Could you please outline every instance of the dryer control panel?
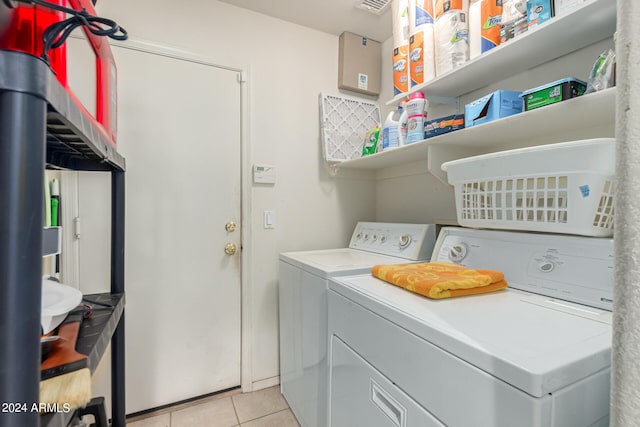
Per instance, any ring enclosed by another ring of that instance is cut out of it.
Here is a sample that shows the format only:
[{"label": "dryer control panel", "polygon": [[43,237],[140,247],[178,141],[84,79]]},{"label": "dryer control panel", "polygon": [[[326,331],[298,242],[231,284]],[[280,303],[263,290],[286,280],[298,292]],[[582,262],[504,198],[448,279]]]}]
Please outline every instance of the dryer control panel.
[{"label": "dryer control panel", "polygon": [[431,261],[451,262],[475,269],[490,269],[502,271],[510,287],[550,297],[608,310],[612,310],[613,298],[613,239],[564,235],[455,228],[442,228]]},{"label": "dryer control panel", "polygon": [[410,261],[430,260],[437,236],[437,226],[432,224],[407,224],[393,223],[359,222],[354,231],[348,248],[372,252],[380,254],[405,258]]}]

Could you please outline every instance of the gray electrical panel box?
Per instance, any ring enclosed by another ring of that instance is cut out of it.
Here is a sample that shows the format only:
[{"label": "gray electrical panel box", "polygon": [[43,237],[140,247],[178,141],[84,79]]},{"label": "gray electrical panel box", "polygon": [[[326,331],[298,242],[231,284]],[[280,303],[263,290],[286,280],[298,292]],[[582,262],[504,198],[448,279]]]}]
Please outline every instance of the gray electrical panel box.
[{"label": "gray electrical panel box", "polygon": [[381,43],[349,32],[343,32],[339,38],[339,67],[338,88],[370,95],[379,95],[380,91],[381,75]]}]

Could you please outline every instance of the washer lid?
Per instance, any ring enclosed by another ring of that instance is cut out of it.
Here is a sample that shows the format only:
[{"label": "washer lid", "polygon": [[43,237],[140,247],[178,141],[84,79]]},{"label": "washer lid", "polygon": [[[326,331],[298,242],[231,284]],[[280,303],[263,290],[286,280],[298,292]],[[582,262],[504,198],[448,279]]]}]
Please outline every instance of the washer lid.
[{"label": "washer lid", "polygon": [[394,264],[411,263],[407,259],[384,255],[358,250],[346,248],[336,249],[294,252],[280,253],[280,260],[288,263],[321,277],[331,277],[339,275],[359,274],[369,272],[372,266],[379,264]]},{"label": "washer lid", "polygon": [[493,293],[442,300],[429,300],[366,274],[356,276],[335,278],[330,281],[329,288],[473,365],[534,396],[542,397],[610,366],[611,312],[557,300],[513,289]]}]

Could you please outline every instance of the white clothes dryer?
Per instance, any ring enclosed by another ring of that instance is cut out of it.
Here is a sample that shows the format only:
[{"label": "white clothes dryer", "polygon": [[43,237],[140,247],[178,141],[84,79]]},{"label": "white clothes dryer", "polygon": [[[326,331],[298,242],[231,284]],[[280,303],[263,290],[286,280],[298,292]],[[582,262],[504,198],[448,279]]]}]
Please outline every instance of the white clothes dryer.
[{"label": "white clothes dryer", "polygon": [[327,290],[329,278],[367,272],[376,264],[397,264],[421,261],[430,259],[437,235],[436,225],[359,222],[354,231],[348,248],[280,253],[279,272],[279,316],[280,348],[280,375],[281,391],[302,427],[323,427],[327,426],[328,370]]},{"label": "white clothes dryer", "polygon": [[442,300],[431,300],[387,283],[368,274],[331,278],[328,298],[330,345],[330,426],[335,427],[368,426],[447,427],[606,427],[609,422],[611,315],[613,292],[613,239],[454,228],[442,228],[431,260],[454,262],[475,269],[491,269],[503,271],[509,287],[504,291]]}]

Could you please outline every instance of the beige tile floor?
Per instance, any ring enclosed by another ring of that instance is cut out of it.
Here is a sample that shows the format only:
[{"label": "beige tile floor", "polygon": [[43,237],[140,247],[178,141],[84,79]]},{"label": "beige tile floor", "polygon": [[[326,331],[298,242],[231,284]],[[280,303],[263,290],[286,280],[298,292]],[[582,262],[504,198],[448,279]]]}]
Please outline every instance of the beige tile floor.
[{"label": "beige tile floor", "polygon": [[127,427],[270,427],[300,427],[280,392],[279,385],[269,388],[249,393],[242,393],[235,391],[207,398],[157,412],[133,418],[127,422]]}]

